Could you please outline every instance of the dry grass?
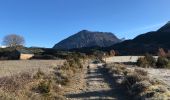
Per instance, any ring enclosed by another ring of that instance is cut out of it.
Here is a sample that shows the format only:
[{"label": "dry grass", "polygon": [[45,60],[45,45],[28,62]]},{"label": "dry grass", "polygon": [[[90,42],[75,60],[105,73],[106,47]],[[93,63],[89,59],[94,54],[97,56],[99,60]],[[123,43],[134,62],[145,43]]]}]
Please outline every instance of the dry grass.
[{"label": "dry grass", "polygon": [[72,76],[79,70],[77,69],[81,69],[81,63],[76,60],[67,61],[61,60],[22,60],[18,61],[1,61],[0,64],[0,100],[64,100],[66,99],[62,96],[63,94],[62,92],[65,86],[63,85],[67,85]]},{"label": "dry grass", "polygon": [[49,73],[54,70],[52,69],[58,65],[59,66],[63,65],[64,61],[65,60],[17,60],[15,61],[0,61],[0,77],[8,76],[12,76],[20,73],[27,72],[31,74],[35,74],[38,70],[39,69],[40,69],[45,72],[48,73]]},{"label": "dry grass", "polygon": [[64,100],[64,98],[61,94],[60,91],[61,91],[58,85],[59,85],[54,78],[56,77],[55,74],[51,73],[50,75],[45,73],[40,70],[39,70],[32,76],[31,74],[27,73],[22,73],[12,76],[1,77],[0,80],[0,100],[57,100]]},{"label": "dry grass", "polygon": [[[116,79],[117,79],[116,81],[121,79],[121,83],[117,83],[123,87],[127,87],[127,91],[128,90],[130,95],[134,97],[135,100],[142,100],[149,99],[154,100],[159,98],[159,100],[167,100],[167,98],[170,98],[170,92],[169,87],[162,82],[159,82],[159,80],[153,79],[151,79],[148,75],[147,71],[145,71],[141,69],[136,69],[129,71],[131,69],[128,69],[124,67],[121,66],[123,65],[115,64],[109,64],[109,65],[105,67],[109,70],[110,70],[110,74],[111,72]],[[122,74],[125,73],[126,71],[126,74]]]}]

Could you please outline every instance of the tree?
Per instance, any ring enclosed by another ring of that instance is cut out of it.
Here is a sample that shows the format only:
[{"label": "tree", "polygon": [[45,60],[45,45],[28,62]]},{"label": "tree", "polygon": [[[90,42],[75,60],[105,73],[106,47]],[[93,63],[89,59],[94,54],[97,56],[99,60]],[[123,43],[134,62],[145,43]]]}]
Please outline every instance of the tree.
[{"label": "tree", "polygon": [[168,50],[167,58],[170,59],[170,50]]},{"label": "tree", "polygon": [[165,57],[166,57],[166,53],[163,48],[159,48],[158,56]]},{"label": "tree", "polygon": [[10,47],[23,46],[25,42],[24,36],[23,38],[22,36],[15,34],[11,34],[6,36],[5,36],[3,40],[3,45]]},{"label": "tree", "polygon": [[110,50],[110,56],[115,56],[116,54],[117,53],[113,50]]}]

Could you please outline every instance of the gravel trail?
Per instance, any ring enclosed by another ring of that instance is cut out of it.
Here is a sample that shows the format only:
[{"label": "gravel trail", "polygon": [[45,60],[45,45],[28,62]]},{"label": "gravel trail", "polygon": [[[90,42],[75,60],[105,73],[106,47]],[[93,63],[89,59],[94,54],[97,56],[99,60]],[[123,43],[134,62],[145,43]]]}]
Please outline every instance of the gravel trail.
[{"label": "gravel trail", "polygon": [[[78,83],[73,86],[73,89],[76,86],[79,88],[75,89],[72,91],[67,92],[65,96],[66,96],[68,100],[130,100],[126,95],[122,89],[117,86],[114,82],[114,81],[111,76],[107,73],[106,69],[104,68],[100,65],[100,66],[93,64],[91,64],[89,68],[85,68],[84,71],[85,72],[82,72],[79,78],[81,80],[79,85]],[[79,87],[80,86],[82,87]]]}]

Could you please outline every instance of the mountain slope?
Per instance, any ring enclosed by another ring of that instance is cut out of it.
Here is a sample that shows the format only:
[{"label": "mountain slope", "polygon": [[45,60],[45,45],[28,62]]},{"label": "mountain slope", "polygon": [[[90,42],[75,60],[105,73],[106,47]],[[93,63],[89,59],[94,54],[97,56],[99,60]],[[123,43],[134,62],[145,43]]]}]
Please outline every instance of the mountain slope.
[{"label": "mountain slope", "polygon": [[170,32],[170,21],[168,22],[166,23],[168,24],[166,24],[157,31],[160,32]]},{"label": "mountain slope", "polygon": [[150,32],[143,34],[142,34],[131,40],[127,40],[121,43],[116,44],[106,49],[114,49],[120,52],[120,54],[127,55],[135,55],[147,53],[151,53],[156,54],[159,48],[163,48],[167,50],[170,49],[170,22],[169,22],[166,24],[158,30],[154,32]]},{"label": "mountain slope", "polygon": [[107,47],[112,45],[121,41],[121,40],[117,38],[114,34],[106,32],[93,32],[85,30],[83,30],[79,32],[74,35],[71,36],[67,38],[56,44],[53,48],[56,49],[63,49],[65,50],[77,48],[90,47],[96,46],[103,47]]}]

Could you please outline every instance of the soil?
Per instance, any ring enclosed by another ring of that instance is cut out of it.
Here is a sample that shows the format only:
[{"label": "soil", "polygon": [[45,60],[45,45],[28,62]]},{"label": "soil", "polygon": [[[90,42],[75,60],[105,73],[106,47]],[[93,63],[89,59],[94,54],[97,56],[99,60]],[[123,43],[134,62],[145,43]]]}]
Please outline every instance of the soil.
[{"label": "soil", "polygon": [[66,96],[67,100],[131,100],[122,88],[117,85],[114,81],[114,80],[104,67],[101,65],[94,64],[90,64],[89,67],[85,67],[82,71],[83,72],[79,73],[73,77],[71,84],[67,88],[64,93],[65,93],[65,98]]}]

